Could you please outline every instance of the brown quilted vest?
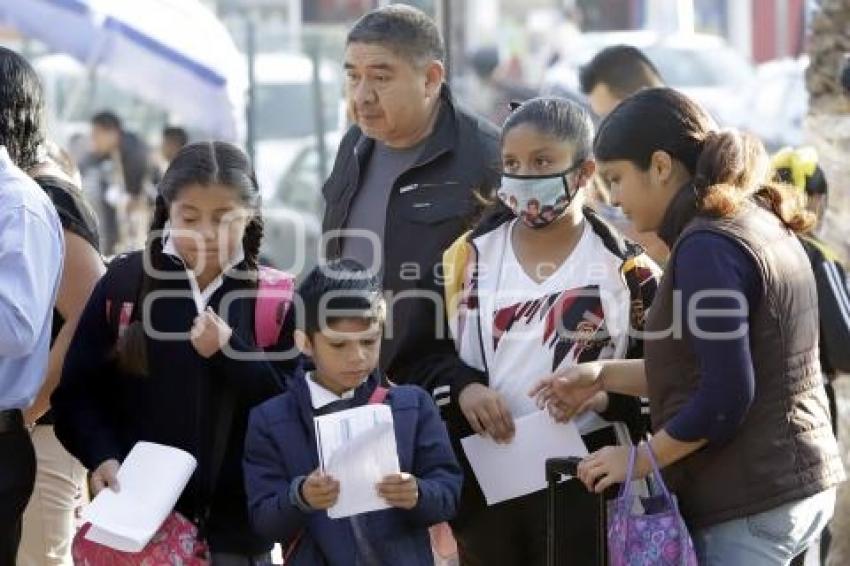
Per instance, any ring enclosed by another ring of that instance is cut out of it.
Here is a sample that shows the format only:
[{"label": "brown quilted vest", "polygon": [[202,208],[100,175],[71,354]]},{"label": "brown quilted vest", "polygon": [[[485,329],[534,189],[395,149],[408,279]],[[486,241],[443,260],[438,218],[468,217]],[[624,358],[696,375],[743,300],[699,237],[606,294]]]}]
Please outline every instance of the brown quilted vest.
[{"label": "brown quilted vest", "polygon": [[[732,218],[713,219],[697,215],[693,190],[684,189],[670,205],[660,234],[672,249],[670,262],[647,318],[646,332],[663,332],[664,337],[645,340],[645,362],[654,431],[662,429],[688,401],[700,381],[699,365],[686,338],[663,330],[674,328],[674,286],[677,243],[694,232],[714,232],[739,242],[758,266],[764,291],[761,303],[751,308],[749,334],[755,373],[755,399],[733,439],[723,445],[706,447],[664,470],[665,479],[678,496],[682,513],[691,527],[702,527],[762,512],[818,493],[843,481],[844,473],[837,444],[830,426],[828,404],[823,387],[818,352],[818,318],[816,288],[810,264],[797,238],[771,212],[751,202]],[[687,324],[686,304],[680,307],[682,324]]]}]

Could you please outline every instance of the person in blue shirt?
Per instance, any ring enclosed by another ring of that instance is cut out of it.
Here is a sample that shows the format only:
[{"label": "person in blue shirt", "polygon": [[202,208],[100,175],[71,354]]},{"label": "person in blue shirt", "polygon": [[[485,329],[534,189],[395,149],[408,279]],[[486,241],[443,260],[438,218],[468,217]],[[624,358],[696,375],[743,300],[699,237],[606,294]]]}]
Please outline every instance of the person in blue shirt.
[{"label": "person in blue shirt", "polygon": [[296,374],[288,385],[287,392],[262,404],[252,411],[245,445],[244,468],[250,520],[259,535],[279,541],[285,550],[286,565],[336,566],[396,564],[430,566],[434,564],[428,528],[453,517],[460,494],[462,475],[434,401],[423,389],[411,386],[389,387],[385,400],[392,410],[401,473],[384,478],[375,488],[391,508],[341,519],[330,519],[325,511],[334,505],[339,495],[339,481],[320,471],[313,417],[374,402],[376,388],[384,387],[385,377],[377,370],[384,319],[385,305],[378,280],[353,260],[340,260],[315,268],[300,286],[298,305],[304,306],[295,333],[296,345],[312,360],[315,370]]},{"label": "person in blue shirt", "polygon": [[21,532],[21,517],[32,492],[35,478],[35,456],[30,436],[24,426],[23,411],[33,404],[46,374],[52,327],[52,314],[62,271],[64,242],[59,218],[49,198],[24,171],[36,164],[38,149],[44,139],[43,93],[37,75],[22,57],[8,49],[0,48],[0,565],[14,565]]}]

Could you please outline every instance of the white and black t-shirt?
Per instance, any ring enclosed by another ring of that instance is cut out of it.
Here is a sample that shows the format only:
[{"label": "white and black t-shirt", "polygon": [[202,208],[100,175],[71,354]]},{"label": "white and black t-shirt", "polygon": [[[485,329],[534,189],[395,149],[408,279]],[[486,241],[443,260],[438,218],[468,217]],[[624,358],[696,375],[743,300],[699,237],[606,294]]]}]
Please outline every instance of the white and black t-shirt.
[{"label": "white and black t-shirt", "polygon": [[[560,369],[595,360],[624,358],[628,347],[628,330],[630,319],[630,295],[620,272],[622,260],[609,251],[586,221],[579,241],[570,256],[561,264],[540,273],[547,278],[539,283],[522,268],[514,252],[510,235],[517,221],[512,221],[473,241],[479,252],[477,302],[481,341],[466,340],[460,353],[463,360],[475,367],[486,366],[491,387],[503,394],[514,418],[537,411],[537,407],[528,393],[537,381]],[[577,423],[582,433],[589,433],[608,424],[593,412],[578,418]]]}]

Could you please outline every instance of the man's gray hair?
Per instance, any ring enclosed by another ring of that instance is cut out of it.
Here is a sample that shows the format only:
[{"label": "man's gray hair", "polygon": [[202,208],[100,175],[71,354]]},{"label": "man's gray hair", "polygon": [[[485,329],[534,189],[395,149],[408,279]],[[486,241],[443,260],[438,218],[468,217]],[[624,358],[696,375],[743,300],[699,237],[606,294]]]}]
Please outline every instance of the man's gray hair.
[{"label": "man's gray hair", "polygon": [[370,11],[357,21],[347,35],[346,46],[354,43],[377,44],[388,48],[417,66],[432,60],[444,61],[445,53],[443,41],[435,22],[421,11],[411,6],[400,4],[395,4]]}]

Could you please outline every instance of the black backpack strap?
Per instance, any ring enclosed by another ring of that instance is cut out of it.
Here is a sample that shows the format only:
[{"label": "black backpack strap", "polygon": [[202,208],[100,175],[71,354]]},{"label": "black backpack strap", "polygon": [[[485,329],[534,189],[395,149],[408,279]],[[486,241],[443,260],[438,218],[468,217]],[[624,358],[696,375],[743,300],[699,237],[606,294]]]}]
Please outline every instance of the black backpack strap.
[{"label": "black backpack strap", "polygon": [[[205,393],[209,395],[210,405],[210,412],[213,420],[209,429],[205,431],[198,427],[198,437],[202,456],[206,456],[206,462],[199,462],[198,493],[199,499],[207,503],[203,505],[196,503],[196,521],[199,531],[199,537],[206,541],[208,536],[208,526],[212,505],[230,438],[234,418],[237,410],[236,396],[225,388],[211,389],[207,388],[206,392],[199,391],[197,397],[199,405],[197,409],[199,416],[201,411],[200,405]],[[244,310],[241,315],[246,316],[251,313],[247,304],[243,303]],[[204,432],[212,434],[205,437]]]},{"label": "black backpack strap", "polygon": [[207,529],[216,488],[223,465],[235,412],[235,401],[224,391],[212,399],[214,421],[212,425],[212,433],[210,445],[207,472],[199,474],[199,487],[201,495],[208,503],[198,507],[197,524],[200,538],[206,541],[208,533]]}]

